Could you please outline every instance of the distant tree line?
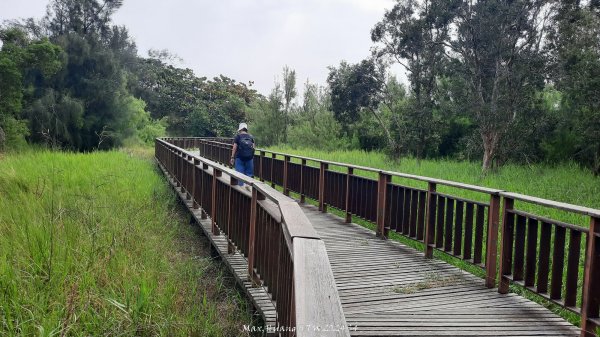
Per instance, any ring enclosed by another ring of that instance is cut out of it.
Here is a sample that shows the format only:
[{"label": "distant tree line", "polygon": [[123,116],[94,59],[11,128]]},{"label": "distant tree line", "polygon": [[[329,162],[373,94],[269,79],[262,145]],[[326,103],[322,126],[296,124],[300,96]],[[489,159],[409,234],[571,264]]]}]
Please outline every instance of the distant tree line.
[{"label": "distant tree line", "polygon": [[[398,0],[371,31],[373,44],[371,57],[354,64],[343,61],[330,68],[326,88],[306,81],[302,97],[298,97],[298,83],[295,70],[286,66],[270,94],[262,97],[249,85],[224,76],[211,79],[196,76],[191,69],[176,67],[169,51],[150,51],[147,57],[140,57],[126,27],[112,25],[111,17],[122,4],[122,0],[51,0],[45,18],[6,22],[0,28],[0,149],[18,148],[26,143],[42,143],[81,151],[110,148],[136,142],[151,142],[154,137],[166,134],[192,136],[233,136],[237,122],[248,121],[261,146],[279,144],[326,149],[356,149],[385,151],[393,157],[412,156],[418,159],[446,157],[462,160],[480,160],[484,172],[510,161],[519,163],[576,161],[600,174],[600,1],[596,0],[478,0]],[[409,84],[405,85],[389,74],[394,63],[405,68]]]},{"label": "distant tree line", "polygon": [[[398,0],[371,32],[373,44],[371,57],[355,64],[344,62],[330,68],[327,89],[307,83],[300,103],[290,107],[287,83],[295,83],[295,73],[287,69],[257,114],[253,115],[259,137],[269,143],[286,142],[291,145],[325,148],[383,149],[395,157],[410,155],[418,159],[444,157],[481,161],[484,172],[509,161],[525,163],[546,161],[552,163],[574,160],[600,174],[600,1],[553,0],[489,1],[445,0]],[[410,85],[404,86],[388,73],[391,64],[400,64],[406,71]]]},{"label": "distant tree line", "polygon": [[235,130],[236,123],[246,119],[245,112],[258,94],[244,84],[223,76],[208,80],[204,77],[198,77],[189,69],[183,69],[172,65],[172,56],[166,51],[150,51],[148,57],[139,57],[135,43],[130,37],[126,27],[113,25],[110,18],[122,5],[122,0],[51,0],[47,8],[47,14],[40,20],[31,19],[7,22],[0,27],[2,46],[0,50],[0,151],[23,147],[27,142],[47,144],[60,148],[83,151],[110,148],[130,143],[150,143],[154,138],[165,134],[218,136],[231,135]]}]

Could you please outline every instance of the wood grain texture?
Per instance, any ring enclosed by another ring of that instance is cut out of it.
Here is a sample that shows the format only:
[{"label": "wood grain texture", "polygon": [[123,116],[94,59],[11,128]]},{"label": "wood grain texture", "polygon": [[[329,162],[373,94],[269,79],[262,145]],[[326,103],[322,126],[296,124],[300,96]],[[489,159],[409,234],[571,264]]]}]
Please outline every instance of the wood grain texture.
[{"label": "wood grain texture", "polygon": [[544,307],[512,293],[500,294],[494,289],[487,289],[484,280],[463,271],[442,261],[425,258],[424,253],[390,240],[379,240],[374,232],[358,225],[345,223],[343,219],[331,214],[320,213],[315,206],[302,206],[304,211],[325,244],[346,320],[352,336],[579,336],[580,330]]},{"label": "wood grain texture", "polygon": [[[345,329],[346,325],[334,277],[331,271],[324,243],[320,240],[301,238],[294,238],[293,244],[294,250],[294,272],[296,323],[297,329],[297,336],[349,336],[349,331]],[[313,303],[322,304],[314,307]]]}]

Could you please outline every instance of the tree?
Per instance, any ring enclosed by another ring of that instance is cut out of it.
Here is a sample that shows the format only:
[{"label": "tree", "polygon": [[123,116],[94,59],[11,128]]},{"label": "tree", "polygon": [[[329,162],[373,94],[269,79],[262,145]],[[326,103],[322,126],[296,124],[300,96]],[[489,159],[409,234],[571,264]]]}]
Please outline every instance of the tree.
[{"label": "tree", "polygon": [[283,139],[283,143],[287,142],[288,127],[290,123],[290,109],[292,101],[297,95],[296,84],[296,74],[295,70],[291,69],[287,66],[283,67],[283,92],[285,105],[284,106],[284,118]]},{"label": "tree", "polygon": [[23,107],[28,108],[30,102],[36,94],[35,90],[25,90],[27,88],[44,86],[46,81],[61,69],[64,63],[64,55],[61,49],[44,38],[39,40],[31,40],[27,33],[19,27],[8,27],[0,30],[0,39],[3,43],[0,53],[0,129],[2,129],[3,141],[0,146],[15,147],[25,143],[25,137],[30,134],[30,129],[23,113]]},{"label": "tree", "polygon": [[529,106],[536,91],[543,89],[543,56],[541,52],[541,42],[546,30],[546,20],[548,13],[545,9],[548,1],[544,0],[524,1],[511,1],[496,0],[492,1],[463,1],[457,9],[454,21],[457,34],[450,36],[450,41],[445,45],[452,50],[452,60],[456,66],[457,74],[465,79],[467,86],[466,108],[473,112],[483,147],[482,171],[487,172],[491,167],[504,138],[524,107]]},{"label": "tree", "polygon": [[600,174],[600,94],[600,21],[600,3],[592,1],[587,4],[577,1],[562,1],[559,5],[552,19],[553,27],[550,38],[549,50],[554,61],[552,65],[553,77],[557,88],[561,94],[559,115],[554,120],[555,128],[551,138],[546,142],[546,149],[552,153],[559,153],[578,160],[591,168],[596,175]]},{"label": "tree", "polygon": [[401,111],[393,111],[396,123],[395,130],[403,129],[403,133],[398,135],[407,147],[412,150],[418,160],[423,156],[426,149],[436,136],[437,127],[434,112],[436,108],[435,97],[438,77],[443,73],[445,57],[444,43],[448,38],[452,12],[457,5],[458,1],[435,1],[399,0],[393,8],[385,13],[383,20],[376,24],[371,33],[372,41],[377,44],[373,51],[376,58],[384,57],[394,60],[400,64],[407,70],[410,83],[411,98]]},{"label": "tree", "polygon": [[341,136],[341,126],[334,117],[332,112],[328,109],[330,105],[329,98],[329,94],[326,89],[317,85],[307,81],[305,84],[303,103],[299,110],[295,123],[290,127],[288,144],[297,148],[315,148],[333,150],[345,149],[349,148],[350,143],[347,137]]},{"label": "tree", "polygon": [[368,59],[356,64],[349,64],[343,61],[340,63],[339,67],[330,67],[327,81],[329,85],[331,93],[331,108],[335,117],[341,124],[344,131],[349,134],[349,127],[360,119],[361,112],[366,111],[377,120],[386,137],[390,149],[395,149],[397,145],[390,133],[388,124],[384,121],[379,108],[382,97],[386,74],[383,65],[372,59]]}]

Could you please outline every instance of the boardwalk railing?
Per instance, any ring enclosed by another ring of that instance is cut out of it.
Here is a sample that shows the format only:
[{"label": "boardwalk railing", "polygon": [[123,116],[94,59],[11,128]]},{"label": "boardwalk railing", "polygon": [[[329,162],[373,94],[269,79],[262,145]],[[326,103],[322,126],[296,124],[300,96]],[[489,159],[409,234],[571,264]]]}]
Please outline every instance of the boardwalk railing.
[{"label": "boardwalk railing", "polygon": [[[249,279],[267,289],[275,305],[277,316],[277,329],[282,335],[311,336],[318,330],[329,330],[328,335],[345,336],[349,335],[324,244],[297,203],[267,185],[233,171],[211,160],[188,153],[184,150],[195,145],[191,139],[181,140],[165,138],[155,140],[155,157],[167,173],[176,181],[176,185],[192,202],[195,209],[201,208],[203,219],[211,218],[212,235],[225,235],[228,242],[228,254],[238,252],[247,258]],[[239,186],[240,182],[252,186],[251,193]]]},{"label": "boardwalk railing", "polygon": [[[318,201],[319,209],[326,212],[328,205],[344,212],[349,223],[353,215],[376,224],[376,235],[387,238],[391,231],[423,243],[426,256],[431,258],[435,249],[481,267],[485,270],[485,285],[490,288],[496,287],[499,268],[500,281],[498,291],[506,294],[510,282],[523,286],[552,302],[581,315],[582,336],[593,336],[600,323],[600,210],[546,200],[489,188],[341,163],[269,151],[260,149],[254,159],[255,177],[281,187],[286,195],[291,191],[299,194],[302,203],[307,197]],[[202,156],[227,165],[231,155],[232,139],[194,138],[172,138],[171,142],[180,146],[198,148]],[[514,202],[534,204],[585,216],[591,220],[589,228],[566,223],[517,210]],[[452,193],[440,193],[440,186],[447,190],[468,190],[474,195],[480,195],[480,201],[462,198]],[[422,183],[422,188],[412,187]],[[503,209],[500,215],[502,198]]]}]

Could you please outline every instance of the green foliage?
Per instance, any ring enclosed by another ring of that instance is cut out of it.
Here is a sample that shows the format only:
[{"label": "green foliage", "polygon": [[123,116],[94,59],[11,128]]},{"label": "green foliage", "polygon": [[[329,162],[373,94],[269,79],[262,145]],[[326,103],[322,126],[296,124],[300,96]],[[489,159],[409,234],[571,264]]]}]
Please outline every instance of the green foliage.
[{"label": "green foliage", "polygon": [[125,108],[129,111],[125,114],[132,116],[129,123],[132,127],[129,137],[125,142],[129,144],[139,142],[145,145],[152,145],[156,137],[161,137],[166,135],[166,122],[165,118],[158,120],[152,119],[149,112],[146,109],[146,104],[143,100],[137,99],[131,96],[125,97]]},{"label": "green foliage", "polygon": [[248,110],[249,132],[254,135],[259,146],[268,146],[281,143],[284,139],[285,126],[285,115],[283,93],[280,84],[276,83],[275,87],[272,91],[268,98],[260,98],[253,103]]},{"label": "green foliage", "polygon": [[[596,174],[600,174],[600,97],[598,93],[600,89],[600,16],[592,3],[589,7],[582,3],[576,2],[561,2],[553,18],[554,24],[551,36],[550,50],[553,56],[554,76],[556,80],[556,87],[561,93],[561,109],[558,117],[554,120],[556,127],[554,132],[555,138],[562,138],[566,140],[567,144],[556,144],[550,146],[568,152],[570,158],[574,158],[590,167]],[[547,143],[552,145],[552,140]]]},{"label": "green foliage", "polygon": [[368,60],[364,60],[357,64],[349,64],[343,60],[338,67],[331,67],[327,80],[331,91],[331,108],[337,120],[347,129],[349,125],[359,120],[360,116],[360,112],[364,109],[377,109],[379,105],[379,95],[382,85],[382,80],[381,73],[377,72],[376,68],[374,63]]},{"label": "green foliage", "polygon": [[[376,24],[372,31],[372,40],[378,44],[374,51],[376,57],[396,60],[407,70],[410,81],[410,90],[411,96],[400,110],[390,109],[394,116],[396,131],[400,133],[402,148],[420,159],[431,148],[436,146],[439,140],[440,118],[435,114],[438,107],[438,101],[435,97],[438,83],[436,79],[444,69],[445,61],[445,40],[449,37],[450,22],[458,1],[420,1],[408,0],[398,2],[390,11],[386,12],[382,21]],[[398,85],[392,82],[391,86]]]},{"label": "green foliage", "polygon": [[[56,147],[85,151],[96,149],[107,149],[125,144],[148,143],[153,137],[165,135],[167,131],[174,135],[203,136],[229,136],[233,134],[238,123],[246,120],[246,111],[258,94],[247,85],[221,75],[211,80],[196,76],[191,69],[176,68],[168,63],[173,57],[167,52],[152,52],[149,58],[140,58],[126,28],[112,25],[112,15],[123,5],[121,0],[51,0],[46,16],[40,21],[13,22],[0,29],[0,38],[3,43],[0,61],[0,147],[14,148],[17,143],[23,144],[25,139],[33,143],[49,144]],[[146,101],[145,108],[133,98]]]},{"label": "green foliage", "polygon": [[23,119],[23,107],[33,94],[27,88],[41,84],[56,73],[62,67],[64,60],[61,48],[51,43],[46,39],[32,41],[21,28],[0,28],[0,38],[3,43],[0,53],[0,98],[0,129],[4,135],[0,141],[0,149],[4,147],[11,148],[21,148],[25,143],[25,139],[30,133],[27,120]]},{"label": "green foliage", "polygon": [[31,151],[16,155],[6,155],[0,163],[0,327],[3,335],[113,335],[232,336],[240,334],[242,323],[250,324],[251,319],[246,313],[233,284],[225,284],[223,269],[209,258],[206,242],[199,240],[197,233],[179,212],[175,197],[162,175],[156,171],[151,149],[119,151],[112,151],[83,154]]},{"label": "green foliage", "polygon": [[304,148],[309,147],[329,150],[346,149],[350,148],[351,144],[348,138],[343,135],[341,124],[335,119],[334,115],[328,108],[330,103],[328,93],[325,89],[307,81],[304,90],[303,105],[296,110],[294,116],[294,121],[289,130],[289,134],[287,144],[296,148]]}]

